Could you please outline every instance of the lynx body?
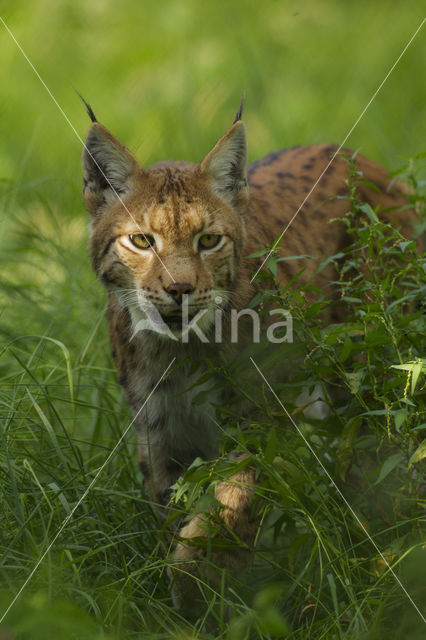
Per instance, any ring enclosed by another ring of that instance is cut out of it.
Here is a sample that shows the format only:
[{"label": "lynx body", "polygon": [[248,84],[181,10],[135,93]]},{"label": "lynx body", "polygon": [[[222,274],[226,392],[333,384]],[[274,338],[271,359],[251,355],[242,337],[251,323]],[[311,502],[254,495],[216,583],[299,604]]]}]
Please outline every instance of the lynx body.
[{"label": "lynx body", "polygon": [[[219,434],[209,409],[192,406],[192,392],[184,393],[192,384],[186,364],[161,377],[171,364],[202,357],[211,347],[192,334],[186,342],[152,331],[134,331],[144,318],[143,301],[153,305],[174,336],[178,336],[177,323],[184,296],[191,316],[205,310],[200,325],[208,338],[213,335],[216,308],[241,310],[246,307],[257,290],[250,278],[260,263],[246,257],[274,241],[295,214],[337,149],[331,145],[315,145],[281,150],[247,166],[247,148],[244,124],[238,119],[200,164],[165,162],[143,169],[131,153],[93,117],[83,156],[85,203],[91,215],[91,254],[94,270],[109,292],[109,324],[113,354],[124,393],[135,415],[139,441],[139,463],[152,499],[161,503],[167,501],[169,487],[197,455],[206,458],[214,455]],[[344,216],[349,204],[342,196],[347,195],[348,163],[337,155],[285,233],[279,249],[285,255],[309,254],[323,259],[339,251],[349,243],[343,224],[330,220]],[[248,525],[247,508],[251,493],[246,484],[254,481],[253,473],[246,469],[235,478],[235,483],[222,483],[216,492],[225,506],[221,518],[248,539],[253,540],[253,527]],[[368,186],[361,186],[360,198],[383,211],[406,204],[405,196],[398,186],[386,191],[389,183],[385,169],[358,154],[356,162],[366,181],[379,186],[377,191]],[[280,262],[278,277],[284,286],[301,268],[301,260]],[[386,214],[408,235],[413,213],[406,210],[403,215],[392,211]],[[231,343],[224,329],[222,343],[213,347],[231,356],[241,345]],[[318,276],[317,284],[326,291],[335,273],[331,264]],[[195,520],[182,531],[183,537],[194,535],[199,529],[199,520]],[[307,261],[303,278],[312,276],[315,263]],[[193,557],[194,551],[181,548],[177,552],[184,558]]]}]

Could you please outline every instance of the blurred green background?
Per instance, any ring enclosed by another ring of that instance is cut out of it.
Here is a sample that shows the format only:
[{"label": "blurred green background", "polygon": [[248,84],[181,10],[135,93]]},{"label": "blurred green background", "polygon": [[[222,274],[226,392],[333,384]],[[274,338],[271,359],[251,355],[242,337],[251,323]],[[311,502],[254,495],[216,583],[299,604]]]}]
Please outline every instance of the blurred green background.
[{"label": "blurred green background", "polygon": [[[249,128],[250,154],[252,160],[279,147],[323,141],[340,143],[424,17],[420,2],[378,0],[350,2],[339,0],[278,1],[226,0],[121,1],[41,0],[31,3],[17,0],[1,3],[3,18],[81,136],[85,134],[89,122],[74,91],[76,87],[93,106],[98,119],[125,141],[144,163],[171,157],[198,160],[232,120],[243,89],[247,94],[245,117]],[[32,181],[48,178],[66,188],[79,183],[78,159],[81,145],[16,46],[2,26],[0,44],[2,66],[0,175],[4,178]],[[348,142],[387,166],[395,166],[398,154],[410,155],[418,151],[424,125],[423,112],[426,94],[424,79],[424,33],[420,33],[404,56]]]},{"label": "blurred green background", "polygon": [[[81,137],[85,136],[90,122],[74,88],[90,102],[98,118],[147,165],[162,159],[200,160],[231,123],[243,92],[247,95],[244,118],[248,126],[250,160],[289,145],[342,141],[424,17],[420,2],[377,0],[233,1],[171,0],[145,1],[71,0],[1,1],[0,14]],[[2,352],[0,394],[11,446],[3,482],[8,528],[0,530],[9,553],[2,572],[2,606],[11,600],[66,514],[52,490],[50,498],[56,512],[39,518],[38,505],[45,502],[35,479],[41,477],[41,487],[58,472],[57,484],[80,496],[88,479],[60,461],[33,404],[47,384],[58,383],[50,393],[58,413],[51,421],[58,433],[72,434],[72,443],[89,467],[96,467],[106,446],[110,447],[130,419],[115,378],[104,317],[105,294],[91,272],[87,252],[87,216],[81,200],[81,143],[8,33],[0,23],[0,52],[2,79],[0,86],[0,338],[16,351]],[[426,86],[424,76],[426,28],[421,30],[346,144],[394,170],[405,158],[424,150]],[[159,555],[156,530],[139,536],[147,521],[140,522],[133,433],[128,447],[100,481],[99,492],[90,509],[99,508],[96,531],[132,530],[121,514],[134,507],[133,534],[155,566]],[[20,629],[28,610],[35,620],[44,606],[45,586],[58,583],[95,616],[98,626],[106,620],[95,602],[99,589],[122,579],[123,569],[119,560],[109,573],[89,567],[76,589],[66,556],[53,556],[35,579],[44,595],[23,597],[10,620]],[[18,638],[65,637],[61,625],[49,634],[40,622],[37,637],[29,622]],[[147,585],[148,612],[161,628],[164,611],[151,596],[151,573]],[[63,612],[59,601],[52,617],[69,620],[75,615],[73,609]],[[68,386],[66,362],[73,366],[74,398]],[[64,574],[51,579],[58,562],[64,562]],[[165,575],[159,593],[168,602]],[[26,395],[24,383],[32,388],[33,400]],[[65,437],[58,435],[60,446],[68,447]],[[94,538],[88,532],[87,545],[91,550]],[[61,345],[46,342],[46,337],[59,340]],[[26,334],[45,336],[39,342]],[[105,600],[117,602],[106,590]],[[69,530],[71,539],[79,524]],[[31,477],[28,464],[36,469]]]}]

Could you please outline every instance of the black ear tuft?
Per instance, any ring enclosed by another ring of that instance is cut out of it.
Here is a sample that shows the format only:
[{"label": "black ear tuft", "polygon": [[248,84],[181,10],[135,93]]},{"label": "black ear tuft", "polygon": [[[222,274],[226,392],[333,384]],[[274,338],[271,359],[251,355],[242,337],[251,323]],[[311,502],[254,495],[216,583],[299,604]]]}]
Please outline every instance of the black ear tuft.
[{"label": "black ear tuft", "polygon": [[240,105],[235,117],[233,124],[234,124],[242,119],[242,115],[245,99],[246,96],[245,91],[244,91],[241,97]]},{"label": "black ear tuft", "polygon": [[78,95],[84,104],[86,108],[88,114],[92,122],[98,122],[96,117],[91,107],[85,100],[77,90],[76,91],[77,95]]}]

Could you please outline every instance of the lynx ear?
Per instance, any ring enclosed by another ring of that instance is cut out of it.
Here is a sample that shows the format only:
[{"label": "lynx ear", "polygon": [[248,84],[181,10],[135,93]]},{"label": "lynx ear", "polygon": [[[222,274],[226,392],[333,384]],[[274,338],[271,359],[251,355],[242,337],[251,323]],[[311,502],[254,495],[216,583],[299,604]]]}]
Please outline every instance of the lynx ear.
[{"label": "lynx ear", "polygon": [[83,194],[88,211],[93,214],[102,205],[113,199],[126,194],[131,191],[131,177],[142,171],[136,159],[107,129],[97,122],[90,127],[83,152],[83,179],[84,183]]},{"label": "lynx ear", "polygon": [[243,211],[247,205],[249,194],[246,175],[247,155],[247,147],[245,127],[242,121],[238,120],[218,142],[201,163],[201,170],[210,178],[213,191],[226,200],[237,209]]}]

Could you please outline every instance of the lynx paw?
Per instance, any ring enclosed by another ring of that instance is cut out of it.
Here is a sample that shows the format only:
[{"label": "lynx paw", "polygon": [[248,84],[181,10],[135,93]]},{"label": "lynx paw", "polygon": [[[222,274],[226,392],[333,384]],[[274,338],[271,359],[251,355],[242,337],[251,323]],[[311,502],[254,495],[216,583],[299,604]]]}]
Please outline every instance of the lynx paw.
[{"label": "lynx paw", "polygon": [[204,585],[213,588],[219,587],[224,570],[235,575],[247,565],[259,525],[259,516],[254,508],[253,500],[256,484],[254,469],[248,467],[216,486],[215,496],[222,506],[194,517],[180,530],[178,542],[174,554],[174,565],[168,571],[172,582],[172,596],[176,607],[185,610],[190,605],[192,612],[195,601],[201,599]]}]

